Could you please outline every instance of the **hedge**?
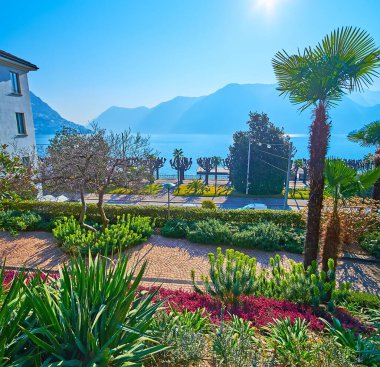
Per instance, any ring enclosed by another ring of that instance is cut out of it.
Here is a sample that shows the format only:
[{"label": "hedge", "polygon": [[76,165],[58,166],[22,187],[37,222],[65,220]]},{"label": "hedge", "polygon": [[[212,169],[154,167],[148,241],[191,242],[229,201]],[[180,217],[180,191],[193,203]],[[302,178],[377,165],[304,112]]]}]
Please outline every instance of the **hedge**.
[{"label": "hedge", "polygon": [[[171,218],[191,220],[203,220],[212,218],[220,220],[224,222],[239,223],[247,223],[272,222],[281,226],[301,228],[306,225],[300,213],[293,211],[271,210],[237,210],[209,209],[171,206],[170,210]],[[27,201],[18,202],[6,201],[0,202],[0,208],[5,210],[33,211],[48,219],[61,216],[70,216],[79,217],[81,208],[81,204],[76,202],[49,202]],[[161,227],[167,222],[167,207],[163,206],[118,205],[105,204],[105,212],[112,222],[118,216],[125,214],[148,216],[156,219],[156,226]],[[98,221],[99,217],[96,204],[87,204],[87,218]]]}]

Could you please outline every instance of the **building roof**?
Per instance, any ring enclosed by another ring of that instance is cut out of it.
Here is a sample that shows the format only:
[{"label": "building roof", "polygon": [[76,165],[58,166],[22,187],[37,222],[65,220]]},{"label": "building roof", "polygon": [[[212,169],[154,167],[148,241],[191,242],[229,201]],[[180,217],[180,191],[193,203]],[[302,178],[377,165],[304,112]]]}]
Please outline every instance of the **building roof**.
[{"label": "building roof", "polygon": [[0,50],[0,58],[2,58],[10,61],[15,62],[24,66],[32,70],[37,70],[38,68],[37,66],[27,61],[9,53],[2,50]]}]

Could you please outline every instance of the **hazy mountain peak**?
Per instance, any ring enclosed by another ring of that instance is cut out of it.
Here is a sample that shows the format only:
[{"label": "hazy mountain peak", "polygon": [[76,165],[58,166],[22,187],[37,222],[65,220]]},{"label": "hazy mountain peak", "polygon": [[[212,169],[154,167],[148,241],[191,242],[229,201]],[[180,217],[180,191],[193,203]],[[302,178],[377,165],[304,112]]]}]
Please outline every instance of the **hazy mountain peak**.
[{"label": "hazy mountain peak", "polygon": [[59,113],[54,110],[45,102],[40,98],[34,94],[35,93],[30,92],[31,103],[33,115],[34,123],[35,130],[36,134],[43,135],[54,134],[58,131],[64,127],[68,127],[83,132],[88,132],[89,130],[83,126],[67,120],[62,117]]}]

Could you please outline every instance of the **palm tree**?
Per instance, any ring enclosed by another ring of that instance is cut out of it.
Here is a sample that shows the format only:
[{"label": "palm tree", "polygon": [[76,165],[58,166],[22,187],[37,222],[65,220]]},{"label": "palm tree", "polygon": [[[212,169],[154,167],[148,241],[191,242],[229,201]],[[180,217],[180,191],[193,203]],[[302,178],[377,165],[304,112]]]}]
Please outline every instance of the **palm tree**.
[{"label": "palm tree", "polygon": [[330,122],[328,118],[328,109],[338,103],[345,93],[362,89],[372,84],[373,78],[378,75],[376,69],[380,64],[380,51],[376,46],[372,37],[366,32],[358,28],[346,27],[336,30],[326,37],[313,49],[309,47],[293,56],[283,51],[278,52],[273,59],[272,63],[279,86],[280,95],[288,95],[291,102],[300,105],[301,112],[313,106],[313,121],[310,128],[309,147],[310,161],[309,165],[310,183],[310,193],[308,209],[307,229],[305,239],[305,252],[304,263],[307,267],[318,255],[320,224],[324,185],[324,163],[328,147],[330,132]]},{"label": "palm tree", "polygon": [[322,269],[328,271],[328,259],[332,258],[336,264],[337,259],[340,247],[340,235],[341,231],[339,213],[339,203],[345,204],[345,200],[361,192],[365,191],[373,185],[380,177],[380,167],[365,172],[358,175],[356,170],[348,166],[343,160],[327,159],[325,165],[324,173],[326,182],[326,194],[332,198],[333,202],[332,212],[327,222],[323,241],[322,262]]},{"label": "palm tree", "polygon": [[[362,146],[376,146],[377,148],[374,155],[371,157],[373,161],[375,167],[380,167],[380,121],[376,121],[366,125],[361,129],[357,131],[351,132],[348,136],[348,140],[359,143]],[[373,199],[380,201],[380,178],[374,185],[372,196]]]},{"label": "palm tree", "polygon": [[[173,161],[174,163],[178,163],[179,160],[184,156],[183,153],[183,149],[179,148],[175,148],[173,152]],[[181,170],[177,169],[177,176],[178,186],[180,182],[180,171]]]},{"label": "palm tree", "polygon": [[213,156],[211,159],[212,166],[214,167],[215,173],[215,177],[214,184],[215,196],[217,192],[217,177],[218,167],[222,162],[222,158],[218,156]]}]

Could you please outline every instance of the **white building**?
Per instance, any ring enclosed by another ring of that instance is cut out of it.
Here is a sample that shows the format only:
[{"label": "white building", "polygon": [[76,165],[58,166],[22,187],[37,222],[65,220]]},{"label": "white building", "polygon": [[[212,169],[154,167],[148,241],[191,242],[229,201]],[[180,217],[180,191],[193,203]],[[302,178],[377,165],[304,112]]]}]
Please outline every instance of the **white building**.
[{"label": "white building", "polygon": [[35,71],[39,68],[31,63],[15,56],[4,51],[0,50],[0,144],[6,144],[11,151],[15,149],[20,152],[29,151],[35,148],[35,135],[29,88],[27,75],[29,71]]}]

